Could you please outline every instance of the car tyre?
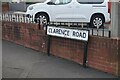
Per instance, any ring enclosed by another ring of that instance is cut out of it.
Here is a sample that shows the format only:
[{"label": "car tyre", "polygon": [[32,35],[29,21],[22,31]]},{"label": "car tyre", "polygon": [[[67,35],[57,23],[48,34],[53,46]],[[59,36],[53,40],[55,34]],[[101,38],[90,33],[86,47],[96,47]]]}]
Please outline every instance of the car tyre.
[{"label": "car tyre", "polygon": [[103,28],[104,26],[105,21],[103,16],[101,15],[94,15],[91,19],[90,23],[90,27],[95,28]]},{"label": "car tyre", "polygon": [[37,14],[35,17],[35,22],[38,23],[40,22],[40,24],[43,24],[41,25],[46,24],[49,22],[49,19],[47,15],[43,13],[39,13],[41,14]]}]

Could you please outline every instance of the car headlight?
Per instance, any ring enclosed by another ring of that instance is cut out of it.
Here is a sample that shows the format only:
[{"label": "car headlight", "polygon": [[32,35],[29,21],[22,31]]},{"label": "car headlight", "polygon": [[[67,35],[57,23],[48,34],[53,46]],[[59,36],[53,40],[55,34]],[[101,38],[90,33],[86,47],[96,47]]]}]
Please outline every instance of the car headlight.
[{"label": "car headlight", "polygon": [[33,10],[33,6],[31,6],[30,5],[29,10]]}]

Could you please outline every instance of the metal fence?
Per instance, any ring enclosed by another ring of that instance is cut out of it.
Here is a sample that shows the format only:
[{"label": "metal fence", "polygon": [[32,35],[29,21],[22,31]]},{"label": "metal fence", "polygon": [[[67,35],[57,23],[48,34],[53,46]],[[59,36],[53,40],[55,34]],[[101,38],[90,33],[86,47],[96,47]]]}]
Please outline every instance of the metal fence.
[{"label": "metal fence", "polygon": [[[41,25],[45,27],[47,26],[62,27],[67,28],[82,29],[89,30],[89,34],[93,36],[106,37],[110,38],[111,36],[111,30],[110,32],[109,28],[104,27],[102,28],[96,29],[98,28],[92,28],[85,23],[80,23],[76,22],[70,23],[72,22],[49,22],[49,23],[44,26],[45,25]],[[2,18],[1,16],[0,20],[5,21],[14,22],[29,23],[34,23],[35,24],[34,18],[33,17],[29,18],[27,18],[25,14],[17,14],[7,13],[3,13],[1,14]],[[40,21],[38,21],[39,26],[41,26]],[[45,29],[44,27],[43,29]]]},{"label": "metal fence", "polygon": [[25,14],[21,14],[7,13],[2,13],[1,16],[0,20],[4,21],[17,22],[30,23],[35,23],[33,19],[34,18],[27,18]]},{"label": "metal fence", "polygon": [[71,29],[69,28],[73,29],[84,30],[89,30],[89,34],[93,36],[106,37],[110,38],[111,36],[111,30],[110,32],[109,28],[104,27],[102,28],[97,29],[99,28],[91,28],[88,24],[84,23],[76,23],[78,22],[74,23],[76,22],[71,23],[67,22],[51,22],[47,24],[49,25],[47,26],[61,27],[67,28]]}]

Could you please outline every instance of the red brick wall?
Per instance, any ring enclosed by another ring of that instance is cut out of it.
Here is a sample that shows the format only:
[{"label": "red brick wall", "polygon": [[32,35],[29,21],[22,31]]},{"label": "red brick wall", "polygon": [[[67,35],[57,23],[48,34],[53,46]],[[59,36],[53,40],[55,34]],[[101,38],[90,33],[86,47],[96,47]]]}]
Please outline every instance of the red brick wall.
[{"label": "red brick wall", "polygon": [[8,12],[9,10],[9,3],[2,3],[2,12]]},{"label": "red brick wall", "polygon": [[13,23],[9,22],[3,22],[2,24],[3,28],[2,26],[2,32],[3,34],[2,35],[3,39],[14,42],[16,43],[24,46],[27,47],[37,50],[37,51],[46,52],[47,48],[46,49],[47,43],[45,33],[43,30],[39,30],[38,27],[38,25],[37,24],[27,23],[21,23],[11,22]]},{"label": "red brick wall", "polygon": [[118,45],[119,43],[118,48],[118,74],[120,78],[120,39],[119,41]]},{"label": "red brick wall", "polygon": [[118,68],[117,64],[118,60],[117,62],[117,46],[118,48],[117,44],[117,40],[113,39],[101,38],[95,37],[91,37],[90,40],[88,51],[88,66],[101,70],[109,73],[117,74],[117,66]]},{"label": "red brick wall", "polygon": [[[118,47],[118,40],[116,39],[104,38],[92,36],[91,35],[89,40],[88,47],[88,59],[87,66],[93,68],[106,72],[116,75],[120,74],[120,64],[118,67],[118,55],[116,55],[120,52],[118,52],[120,49],[120,39],[119,42],[119,50]],[[3,39],[14,42],[18,44],[22,45],[26,47],[31,48],[38,51],[45,52],[46,54],[47,50],[47,38],[45,34],[45,31],[41,29],[39,31],[37,24],[25,23],[17,23],[3,22],[2,26],[3,28],[2,32],[3,34]],[[50,53],[53,55],[60,57],[76,62],[80,64],[82,64],[83,60],[83,54],[84,44],[82,41],[67,39],[52,37],[51,38],[51,46]]]},{"label": "red brick wall", "polygon": [[51,41],[52,41],[51,44],[52,42],[51,47],[51,52],[53,55],[61,57],[67,59],[74,61],[80,64],[82,64],[83,58],[83,49],[84,45],[83,42],[75,40],[65,39],[61,38],[57,38],[53,37]]},{"label": "red brick wall", "polygon": [[[113,74],[117,74],[117,60],[118,62],[117,57],[117,40],[113,39],[104,38],[94,37],[91,36],[89,40],[88,47],[88,61],[87,65],[90,67],[107,72]],[[83,60],[83,55],[84,43],[80,41],[73,40],[67,39],[56,38],[52,38],[51,51],[51,52],[53,55],[61,57],[67,59],[74,61],[80,64],[82,64]]]}]

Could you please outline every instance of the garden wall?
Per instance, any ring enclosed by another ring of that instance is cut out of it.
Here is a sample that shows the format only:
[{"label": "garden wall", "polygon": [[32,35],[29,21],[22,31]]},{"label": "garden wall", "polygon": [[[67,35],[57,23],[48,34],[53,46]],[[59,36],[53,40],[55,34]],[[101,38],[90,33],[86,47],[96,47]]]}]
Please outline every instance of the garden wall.
[{"label": "garden wall", "polygon": [[[118,57],[120,57],[120,39],[114,39],[102,37],[92,36],[90,36],[88,44],[88,57],[87,66],[93,68],[119,76],[117,75],[119,74],[120,76],[120,60]],[[6,40],[19,44],[32,49],[42,52],[47,53],[47,37],[45,33],[45,29],[44,31],[41,26],[39,30],[38,24],[28,23],[23,23],[11,22],[3,21],[2,26],[3,39]],[[51,44],[50,53],[53,55],[70,60],[76,62],[80,64],[82,64],[83,60],[84,44],[82,41],[67,39],[63,38],[51,37]],[[119,53],[119,56],[118,55]]]}]

